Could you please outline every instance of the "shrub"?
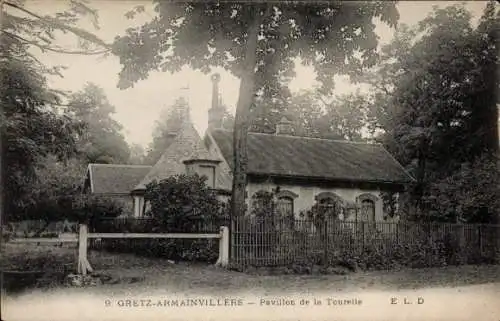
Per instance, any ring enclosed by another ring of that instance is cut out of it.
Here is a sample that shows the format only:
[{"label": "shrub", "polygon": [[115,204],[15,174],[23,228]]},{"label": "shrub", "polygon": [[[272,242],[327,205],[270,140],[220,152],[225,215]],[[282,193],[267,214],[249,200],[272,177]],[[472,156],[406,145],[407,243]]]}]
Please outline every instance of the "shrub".
[{"label": "shrub", "polygon": [[[214,191],[205,184],[206,178],[198,175],[186,175],[185,174],[170,177],[159,182],[155,181],[149,184],[146,189],[145,198],[152,205],[148,214],[159,224],[160,229],[179,232],[217,232],[219,226],[229,218],[226,204],[218,200]],[[150,245],[151,251],[156,255],[178,260],[199,261],[215,261],[218,256],[218,242],[211,240],[168,240],[168,242],[157,241]]]},{"label": "shrub", "polygon": [[193,227],[193,223],[198,221],[207,222],[214,219],[219,218],[223,215],[224,204],[218,200],[215,192],[208,188],[205,182],[207,178],[196,175],[186,175],[185,174],[170,177],[159,182],[155,181],[147,185],[145,196],[146,201],[150,201],[151,207],[149,214],[152,217],[157,219],[165,225],[179,227],[188,229]]}]

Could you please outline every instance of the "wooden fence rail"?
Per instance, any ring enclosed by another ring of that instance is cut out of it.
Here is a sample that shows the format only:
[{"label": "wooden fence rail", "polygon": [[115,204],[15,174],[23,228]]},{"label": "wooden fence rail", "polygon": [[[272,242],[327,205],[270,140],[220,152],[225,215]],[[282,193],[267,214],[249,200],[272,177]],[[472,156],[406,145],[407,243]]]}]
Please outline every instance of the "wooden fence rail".
[{"label": "wooden fence rail", "polygon": [[89,239],[100,239],[104,238],[108,239],[112,238],[113,239],[219,239],[219,256],[216,265],[226,267],[229,262],[229,228],[224,226],[220,227],[219,233],[88,233],[88,229],[87,225],[81,224],[79,232],[79,246],[78,273],[81,274],[86,275],[88,271],[92,272],[93,270],[88,260],[87,255]]},{"label": "wooden fence rail", "polygon": [[194,239],[219,240],[218,258],[216,264],[225,266],[229,264],[263,266],[278,266],[307,261],[328,263],[340,259],[360,258],[367,260],[401,260],[416,256],[426,264],[475,264],[498,259],[500,225],[401,222],[397,223],[379,222],[317,221],[282,219],[259,219],[243,217],[230,221],[231,229],[222,225],[216,233],[213,225],[186,233],[177,232],[145,233],[144,229],[120,231],[115,229],[105,231],[89,230],[88,225],[80,225],[79,232],[75,237],[61,238],[14,239],[9,242],[16,243],[78,243],[78,272],[84,274],[92,269],[87,257],[90,242],[101,239]]},{"label": "wooden fence rail", "polygon": [[219,254],[216,265],[224,267],[228,265],[229,259],[229,229],[225,226],[221,226],[218,233],[88,233],[88,226],[84,224],[80,224],[78,234],[70,238],[15,238],[8,241],[11,243],[52,244],[73,243],[78,244],[78,256],[77,273],[85,275],[93,270],[87,256],[89,243],[91,239],[219,239]]}]

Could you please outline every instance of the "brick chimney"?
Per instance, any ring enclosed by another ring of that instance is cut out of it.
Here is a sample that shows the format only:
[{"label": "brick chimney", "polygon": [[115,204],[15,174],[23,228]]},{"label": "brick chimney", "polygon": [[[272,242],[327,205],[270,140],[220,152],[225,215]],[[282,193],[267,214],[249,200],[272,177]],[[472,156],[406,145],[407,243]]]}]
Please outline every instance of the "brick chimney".
[{"label": "brick chimney", "polygon": [[294,130],[293,123],[290,119],[285,116],[283,116],[276,126],[276,132],[275,130],[276,135],[292,135],[294,134]]},{"label": "brick chimney", "polygon": [[218,129],[222,128],[222,124],[225,110],[220,102],[219,84],[220,80],[220,76],[217,72],[211,76],[212,86],[212,102],[211,107],[208,112],[208,130]]}]

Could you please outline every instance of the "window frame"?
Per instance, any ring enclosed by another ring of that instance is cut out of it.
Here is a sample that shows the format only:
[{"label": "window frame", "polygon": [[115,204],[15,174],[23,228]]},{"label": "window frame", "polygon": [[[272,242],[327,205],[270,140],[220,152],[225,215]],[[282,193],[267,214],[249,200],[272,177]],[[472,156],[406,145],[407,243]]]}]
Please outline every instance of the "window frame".
[{"label": "window frame", "polygon": [[212,179],[210,183],[209,185],[208,183],[209,188],[213,188],[212,189],[216,187],[216,166],[203,164],[199,164],[201,165],[198,165],[199,169],[199,174],[200,172],[201,176],[207,176],[207,183],[211,180],[209,179],[211,178],[204,174],[201,174],[201,169],[211,169]]},{"label": "window frame", "polygon": [[287,195],[282,195],[277,198],[277,208],[280,209],[281,209],[280,205],[282,205],[279,203],[285,200],[289,202],[290,203],[285,203],[287,206],[290,205],[290,213],[284,213],[286,214],[280,213],[280,218],[289,217],[287,216],[294,217],[295,213],[295,209],[294,198],[291,197]]},{"label": "window frame", "polygon": [[[363,222],[365,222],[364,218],[365,214],[362,212],[366,209],[364,209],[363,203],[368,202],[369,202],[373,205],[372,214],[368,213],[366,215],[366,221],[369,225],[370,227],[375,228],[376,228],[377,222],[377,203],[379,200],[379,198],[371,193],[364,193],[360,195],[357,198],[359,205],[361,217]],[[373,219],[370,218],[371,214],[373,217]]]},{"label": "window frame", "polygon": [[[371,208],[371,213],[367,213],[366,218],[367,216],[367,222],[375,222],[376,220],[376,204],[373,200],[365,198],[366,199],[361,200],[360,206],[361,204],[361,210],[364,211],[367,207],[363,204],[371,204],[369,208]],[[365,213],[361,214],[364,215],[364,214]]]},{"label": "window frame", "polygon": [[[315,196],[316,204],[319,210],[324,211],[325,217],[323,218],[327,220],[330,218],[338,219],[342,213],[343,208],[344,204],[344,200],[336,194],[332,192],[321,192]],[[329,208],[333,208],[334,212],[336,212],[336,216],[327,215]],[[327,200],[331,204],[324,205]]]}]

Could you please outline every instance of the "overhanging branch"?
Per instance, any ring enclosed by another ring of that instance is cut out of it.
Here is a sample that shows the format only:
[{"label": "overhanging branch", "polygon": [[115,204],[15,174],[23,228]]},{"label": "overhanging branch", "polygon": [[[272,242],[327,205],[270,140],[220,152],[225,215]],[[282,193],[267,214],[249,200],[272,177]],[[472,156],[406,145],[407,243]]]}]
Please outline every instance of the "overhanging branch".
[{"label": "overhanging branch", "polygon": [[29,40],[19,36],[6,31],[2,31],[2,33],[12,38],[14,38],[25,43],[33,45],[44,51],[44,50],[59,53],[65,54],[86,55],[95,55],[104,54],[110,52],[110,49],[103,50],[99,51],[75,51],[67,50],[60,48],[55,48],[38,43],[35,41]]},{"label": "overhanging branch", "polygon": [[24,8],[18,5],[8,2],[4,2],[4,4],[21,11],[42,21],[48,25],[54,27],[54,26],[59,29],[64,31],[68,31],[81,38],[99,45],[110,50],[111,45],[107,44],[96,36],[82,29],[65,24],[60,22],[55,19],[50,19],[43,17]]}]

